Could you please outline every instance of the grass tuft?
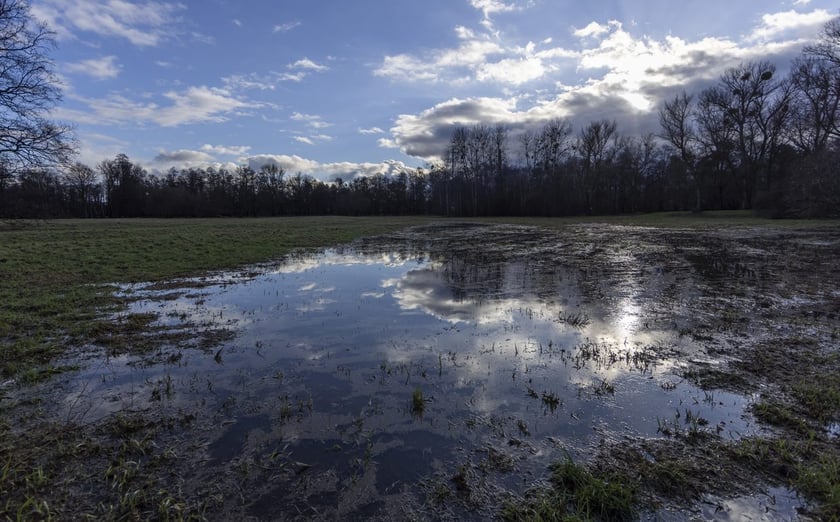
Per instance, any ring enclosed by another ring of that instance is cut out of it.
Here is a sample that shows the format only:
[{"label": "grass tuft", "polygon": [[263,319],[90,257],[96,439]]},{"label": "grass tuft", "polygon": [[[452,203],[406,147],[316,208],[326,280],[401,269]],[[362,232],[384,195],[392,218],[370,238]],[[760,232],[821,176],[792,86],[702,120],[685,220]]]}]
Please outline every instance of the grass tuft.
[{"label": "grass tuft", "polygon": [[513,521],[539,520],[546,521],[589,520],[606,520],[615,521],[634,520],[637,515],[634,505],[637,493],[637,485],[622,477],[617,476],[605,477],[597,477],[584,466],[576,463],[569,456],[564,460],[551,465],[551,488],[532,492],[520,501],[506,503],[500,514],[504,520]]},{"label": "grass tuft", "polygon": [[422,415],[425,409],[425,402],[422,389],[418,388],[415,388],[412,393],[411,411],[416,415]]}]

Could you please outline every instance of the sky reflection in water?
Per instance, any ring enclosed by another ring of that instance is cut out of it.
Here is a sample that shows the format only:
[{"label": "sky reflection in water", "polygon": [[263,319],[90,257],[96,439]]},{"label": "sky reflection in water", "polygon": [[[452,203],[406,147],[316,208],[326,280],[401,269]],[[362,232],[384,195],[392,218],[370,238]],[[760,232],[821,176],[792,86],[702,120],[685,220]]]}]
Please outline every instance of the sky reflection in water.
[{"label": "sky reflection in water", "polygon": [[[542,475],[548,463],[569,451],[577,456],[590,454],[602,440],[633,436],[662,436],[662,429],[719,431],[725,439],[753,430],[743,397],[720,391],[705,393],[678,377],[669,347],[683,342],[675,331],[656,329],[649,317],[665,286],[659,277],[642,282],[629,275],[604,286],[578,269],[506,255],[461,257],[445,246],[414,239],[393,244],[372,244],[292,258],[276,266],[262,266],[255,276],[223,278],[208,287],[186,290],[179,298],[160,300],[161,292],[132,288],[136,301],[129,312],[157,312],[162,324],[197,323],[202,328],[231,328],[237,336],[219,350],[186,349],[167,363],[143,364],[126,357],[92,364],[78,376],[77,390],[66,398],[66,407],[92,419],[124,409],[160,408],[166,411],[194,411],[210,420],[207,430],[209,464],[223,466],[249,452],[265,451],[282,443],[294,461],[309,466],[311,476],[332,477],[309,493],[330,496],[356,480],[374,485],[380,496],[393,493],[436,471],[450,470],[497,447],[521,471]],[[413,389],[421,388],[426,404],[421,416],[410,411]],[[687,422],[687,412],[703,421],[698,425]]]}]

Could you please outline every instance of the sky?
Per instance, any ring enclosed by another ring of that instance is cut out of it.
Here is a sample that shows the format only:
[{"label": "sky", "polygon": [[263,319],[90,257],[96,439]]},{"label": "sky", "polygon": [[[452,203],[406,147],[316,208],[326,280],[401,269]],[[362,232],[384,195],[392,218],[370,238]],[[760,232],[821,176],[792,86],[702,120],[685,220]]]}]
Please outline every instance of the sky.
[{"label": "sky", "polygon": [[32,14],[55,31],[57,46],[51,54],[64,96],[51,117],[75,126],[80,161],[93,166],[122,152],[153,173],[171,168],[276,164],[291,174],[299,172],[323,180],[381,173],[388,175],[437,162],[457,125],[505,124],[513,137],[557,117],[571,122],[574,133],[593,120],[614,119],[623,135],[658,132],[658,106],[681,90],[696,92],[714,83],[723,71],[747,61],[770,60],[783,75],[792,58],[817,37],[825,23],[840,13],[833,0],[433,0],[416,1],[230,0],[133,1],[119,0],[30,0]]}]

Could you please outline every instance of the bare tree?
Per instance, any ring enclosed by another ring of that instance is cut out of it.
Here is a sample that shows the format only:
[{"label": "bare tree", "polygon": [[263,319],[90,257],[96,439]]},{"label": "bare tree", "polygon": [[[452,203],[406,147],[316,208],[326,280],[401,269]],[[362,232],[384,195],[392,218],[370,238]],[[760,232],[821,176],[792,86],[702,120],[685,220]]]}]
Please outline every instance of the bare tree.
[{"label": "bare tree", "polygon": [[828,61],[840,67],[840,18],[835,18],[827,23],[824,27],[822,36],[818,42],[805,48],[805,53]]},{"label": "bare tree", "polygon": [[[721,77],[719,84],[701,93],[699,106],[701,126],[707,134],[707,144],[713,144],[716,148],[723,147],[734,152],[734,157],[727,157],[732,171],[737,176],[741,192],[742,208],[751,208],[756,186],[762,178],[768,187],[771,181],[773,160],[789,115],[790,85],[775,79],[775,66],[767,62],[749,62],[726,71]],[[727,145],[722,139],[731,140]]]},{"label": "bare tree", "polygon": [[567,121],[555,118],[547,122],[543,127],[537,138],[537,160],[539,165],[546,174],[550,176],[556,176],[559,171],[559,167],[566,158],[571,149],[570,138],[572,131],[571,126]]},{"label": "bare tree", "polygon": [[665,102],[659,113],[662,135],[679,153],[680,159],[688,177],[694,181],[696,200],[696,211],[702,210],[701,188],[702,184],[700,173],[695,164],[697,156],[696,152],[697,134],[694,127],[692,97],[683,91],[672,99]]},{"label": "bare tree", "polygon": [[22,0],[0,0],[0,161],[15,168],[41,166],[67,162],[74,153],[73,141],[69,126],[47,120],[45,116],[60,100],[60,91],[57,80],[52,70],[53,64],[47,56],[48,52],[54,45],[53,34],[41,23],[35,21],[31,18],[28,5]]},{"label": "bare tree", "polygon": [[824,59],[812,56],[807,56],[794,61],[790,79],[792,91],[790,139],[802,152],[813,153],[825,149],[830,139],[840,137],[840,64],[835,65]]},{"label": "bare tree", "polygon": [[610,163],[617,149],[614,145],[618,138],[616,121],[601,120],[592,122],[580,131],[576,144],[577,151],[582,163],[582,185],[584,189],[584,202],[586,211],[591,214],[595,210],[594,206],[598,200],[599,193],[603,188],[605,166]]},{"label": "bare tree", "polygon": [[97,183],[97,176],[93,169],[79,162],[77,162],[70,166],[64,176],[64,180],[75,197],[80,210],[83,217],[93,217],[94,213],[94,207],[98,203],[100,188]]}]

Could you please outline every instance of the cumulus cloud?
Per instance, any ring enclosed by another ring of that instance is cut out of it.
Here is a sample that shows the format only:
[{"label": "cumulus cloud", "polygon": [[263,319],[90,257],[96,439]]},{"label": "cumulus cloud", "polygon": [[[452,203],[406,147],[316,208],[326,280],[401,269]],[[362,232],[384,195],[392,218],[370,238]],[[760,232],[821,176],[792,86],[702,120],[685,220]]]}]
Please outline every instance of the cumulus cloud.
[{"label": "cumulus cloud", "polygon": [[538,44],[530,42],[523,46],[505,44],[498,33],[478,33],[461,25],[454,28],[460,44],[455,47],[429,50],[415,54],[386,55],[374,71],[374,75],[405,82],[447,82],[458,85],[470,82],[483,82],[517,86],[535,80],[543,79],[579,55],[579,51],[556,46],[551,47],[552,39],[548,37]]},{"label": "cumulus cloud", "polygon": [[378,163],[360,163],[346,162],[324,163],[294,155],[261,154],[243,158],[243,162],[253,169],[258,170],[264,165],[274,165],[285,170],[289,174],[293,175],[299,173],[324,181],[334,181],[339,178],[346,182],[358,177],[368,177],[381,174],[389,177],[415,170],[402,162],[391,160]]},{"label": "cumulus cloud", "polygon": [[416,170],[402,162],[390,160],[377,163],[365,163],[343,162],[325,163],[295,155],[271,154],[259,154],[238,157],[235,162],[221,162],[204,150],[184,150],[161,151],[146,165],[149,170],[156,173],[162,173],[171,168],[225,168],[231,170],[243,165],[257,171],[266,165],[273,165],[283,169],[290,176],[298,173],[326,182],[333,182],[340,178],[347,183],[358,177],[366,177],[381,175],[390,177]]},{"label": "cumulus cloud", "polygon": [[68,72],[88,75],[97,79],[108,79],[117,77],[120,73],[121,67],[117,62],[117,58],[111,55],[99,58],[95,58],[68,64],[64,67]]},{"label": "cumulus cloud", "polygon": [[514,85],[518,85],[541,77],[546,73],[546,69],[541,59],[537,57],[529,57],[517,59],[505,59],[495,63],[485,64],[478,69],[476,78],[480,81],[493,81],[501,83],[508,83]]},{"label": "cumulus cloud", "polygon": [[315,145],[315,144],[314,140],[308,137],[302,136],[296,136],[292,138],[295,139],[293,140],[309,145]]},{"label": "cumulus cloud", "polygon": [[658,131],[658,120],[656,110],[662,100],[683,89],[695,92],[716,81],[726,69],[748,60],[767,60],[786,65],[801,49],[807,34],[812,40],[830,15],[822,10],[795,15],[790,12],[764,15],[754,31],[739,40],[713,36],[691,42],[671,35],[660,39],[633,34],[616,21],[571,30],[575,36],[587,38],[589,46],[581,50],[571,50],[560,47],[537,48],[532,42],[521,48],[505,48],[503,53],[519,55],[485,63],[472,70],[477,80],[516,86],[537,78],[551,78],[556,71],[551,60],[557,58],[571,62],[579,72],[592,74],[588,79],[569,85],[556,75],[555,90],[539,94],[509,91],[502,97],[451,98],[416,114],[400,114],[390,131],[391,137],[378,140],[381,147],[398,148],[404,153],[430,161],[438,161],[456,126],[468,126],[480,123],[506,125],[514,135],[527,129],[537,129],[553,118],[567,118],[577,130],[594,120],[615,119],[623,133],[632,134]]},{"label": "cumulus cloud", "polygon": [[606,26],[593,21],[583,28],[573,30],[573,34],[578,37],[581,38],[597,37],[609,32],[611,25],[619,23],[611,20]]},{"label": "cumulus cloud", "polygon": [[93,2],[89,0],[41,0],[30,7],[34,17],[47,22],[51,29],[55,31],[59,38],[73,38],[77,32],[89,32],[102,36],[125,39],[137,46],[155,46],[168,37],[177,33],[174,27],[178,21],[178,14],[186,8],[183,4],[157,1],[145,1],[110,0],[106,2]]},{"label": "cumulus cloud", "polygon": [[821,8],[808,13],[800,13],[794,10],[763,15],[761,24],[753,31],[750,37],[751,40],[765,42],[783,36],[798,38],[811,36],[816,28],[821,27],[835,16],[828,11]]}]

